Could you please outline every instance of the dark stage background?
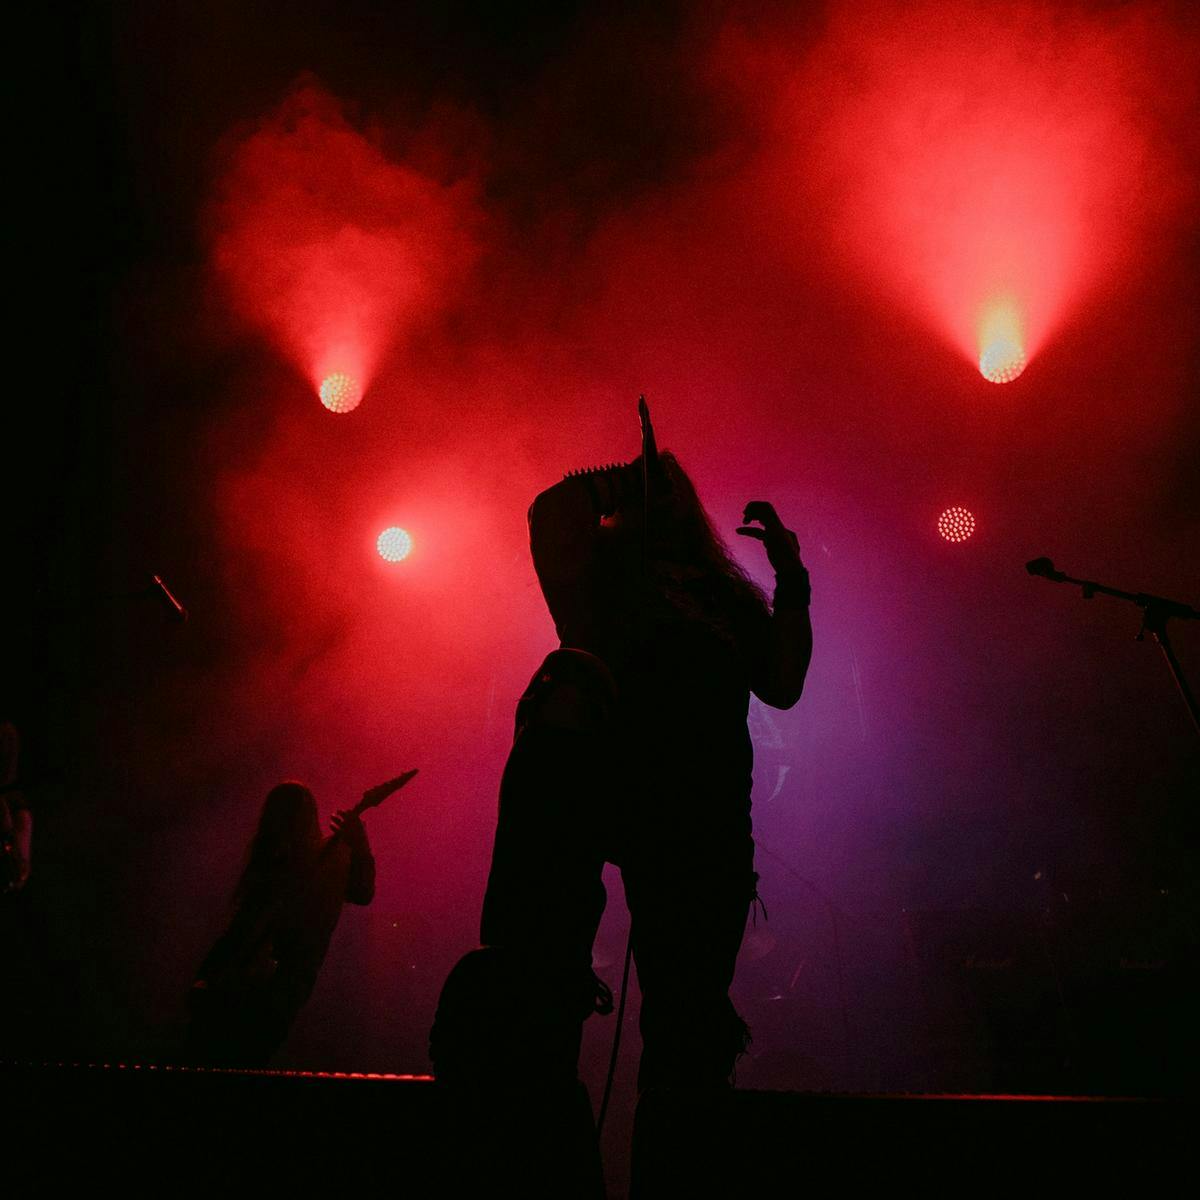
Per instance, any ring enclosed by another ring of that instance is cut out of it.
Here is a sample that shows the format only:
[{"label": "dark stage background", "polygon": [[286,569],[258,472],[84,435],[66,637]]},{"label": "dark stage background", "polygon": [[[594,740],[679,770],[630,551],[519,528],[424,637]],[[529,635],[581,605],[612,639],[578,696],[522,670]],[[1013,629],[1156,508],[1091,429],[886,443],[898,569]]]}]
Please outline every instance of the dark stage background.
[{"label": "dark stage background", "polygon": [[[285,1051],[287,1065],[421,1072],[435,999],[449,966],[473,944],[514,700],[554,637],[525,549],[525,507],[566,469],[635,455],[639,391],[727,536],[750,498],[769,498],[798,535],[813,578],[816,651],[804,699],[786,714],[753,705],[759,868],[769,919],[749,928],[733,996],[756,1037],[737,1077],[743,1086],[792,1089],[1161,1092],[1186,1075],[1180,962],[1194,942],[1197,738],[1136,609],[1029,578],[1022,564],[1045,553],[1070,573],[1199,602],[1195,17],[1188,4],[559,5],[231,3],[86,5],[46,19],[19,106],[21,222],[9,282],[19,303],[8,399],[4,701],[26,738],[25,775],[36,813],[34,878],[20,900],[33,965],[10,990],[26,1015],[4,1030],[5,1054],[170,1059],[191,974],[222,923],[262,796],[284,776],[307,781],[327,812],[410,765],[422,774],[399,799],[367,817],[381,878],[373,906],[345,912],[319,984]],[[1025,320],[1026,373],[1001,386],[980,377],[975,327],[994,294],[1012,298]],[[315,394],[330,355],[352,359],[366,394],[353,414],[328,414]],[[626,928],[615,878],[596,964],[616,984]],[[620,1064],[613,1145],[626,1135],[637,1048],[635,996]],[[614,1021],[589,1021],[584,1072],[597,1097]],[[162,573],[192,613],[177,626],[139,588]],[[975,513],[976,534],[958,545],[937,536],[937,514],[952,504]],[[414,536],[408,560],[384,564],[373,543],[393,523]],[[1177,626],[1176,650],[1200,683],[1200,629]],[[768,583],[759,547],[738,541],[738,559]]]}]

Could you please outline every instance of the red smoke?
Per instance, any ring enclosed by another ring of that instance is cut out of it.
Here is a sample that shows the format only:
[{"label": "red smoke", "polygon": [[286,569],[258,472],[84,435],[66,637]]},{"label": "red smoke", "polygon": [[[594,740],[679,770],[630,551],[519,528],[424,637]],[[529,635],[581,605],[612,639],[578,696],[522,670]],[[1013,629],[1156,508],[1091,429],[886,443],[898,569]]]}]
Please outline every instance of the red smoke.
[{"label": "red smoke", "polygon": [[276,111],[231,145],[209,214],[216,267],[226,281],[235,313],[267,334],[317,388],[329,373],[344,372],[368,388],[384,353],[440,307],[447,289],[473,257],[469,226],[473,204],[464,184],[446,187],[409,166],[390,161],[380,148],[349,124],[338,100],[312,81],[302,81]]},{"label": "red smoke", "polygon": [[[129,637],[129,657],[154,683],[129,761],[149,805],[174,792],[195,797],[156,895],[137,889],[137,911],[177,912],[182,878],[219,911],[266,789],[288,774],[307,781],[330,808],[412,765],[424,773],[403,798],[369,818],[381,874],[375,910],[347,915],[332,953],[370,919],[370,954],[355,952],[355,1022],[316,995],[310,1025],[361,1039],[347,1063],[419,1065],[439,987],[459,950],[473,943],[515,702],[555,635],[529,561],[525,509],[565,469],[637,454],[636,395],[647,392],[662,446],[677,450],[742,564],[770,585],[763,547],[732,537],[746,500],[770,499],[798,535],[814,581],[815,656],[805,699],[789,713],[758,714],[755,820],[765,890],[794,919],[814,898],[766,854],[776,848],[850,911],[899,912],[909,877],[927,869],[933,907],[958,905],[980,875],[923,830],[994,813],[1023,845],[1037,840],[1035,809],[1062,811],[1116,765],[1170,762],[1175,697],[1109,608],[1082,617],[1112,623],[1081,649],[1081,619],[1068,597],[1035,595],[1020,564],[1044,552],[1084,572],[1189,595],[1194,412],[1184,376],[1195,361],[1194,294],[1181,225],[1195,47],[1158,7],[955,3],[840,2],[786,25],[803,6],[742,5],[743,20],[712,39],[715,10],[691,5],[695,28],[595,15],[593,38],[565,45],[545,72],[495,97],[485,79],[446,99],[455,114],[481,103],[478,126],[426,121],[401,97],[413,45],[360,48],[396,89],[392,127],[366,137],[346,117],[359,74],[282,46],[279,79],[308,64],[342,87],[348,106],[306,82],[271,116],[228,138],[207,220],[220,277],[237,318],[270,335],[270,351],[224,360],[219,402],[174,406],[159,423],[122,423],[129,459],[164,463],[166,505],[139,518],[168,551],[159,562],[190,606],[189,653],[171,672],[157,643]],[[974,375],[982,304],[1008,297],[1032,363],[1009,396]],[[352,417],[298,410],[279,352],[316,386],[339,347],[368,395]],[[787,1065],[809,1051],[793,1027],[770,1038],[775,984],[761,987],[761,1057],[746,1060],[750,1086],[797,1086]],[[868,1011],[859,1075],[824,1075],[830,1086],[876,1087],[902,1041]],[[126,338],[130,394],[158,403],[143,368],[146,343],[179,339],[164,304],[152,338]],[[230,72],[205,68],[171,115],[219,109]],[[938,538],[936,516],[953,503],[980,516],[971,540],[956,549]],[[379,532],[394,525],[412,535],[412,555],[392,564],[378,554]],[[465,156],[481,187],[444,182]],[[242,75],[258,72],[258,44],[246,38]],[[173,528],[181,507],[196,515],[193,539]],[[215,376],[208,360],[194,374],[199,395]],[[190,472],[179,447],[202,447]],[[143,553],[132,523],[117,533]]]},{"label": "red smoke", "polygon": [[1181,185],[1155,125],[1172,103],[1181,114],[1196,87],[1189,77],[1190,50],[1154,6],[1125,6],[1102,15],[1069,5],[928,2],[835,4],[817,43],[805,51],[778,39],[727,37],[722,65],[747,85],[756,108],[768,97],[768,150],[784,224],[800,225],[903,308],[931,325],[976,365],[989,346],[1016,362],[1034,357],[1070,310],[1138,258],[1152,225],[1179,206]]}]

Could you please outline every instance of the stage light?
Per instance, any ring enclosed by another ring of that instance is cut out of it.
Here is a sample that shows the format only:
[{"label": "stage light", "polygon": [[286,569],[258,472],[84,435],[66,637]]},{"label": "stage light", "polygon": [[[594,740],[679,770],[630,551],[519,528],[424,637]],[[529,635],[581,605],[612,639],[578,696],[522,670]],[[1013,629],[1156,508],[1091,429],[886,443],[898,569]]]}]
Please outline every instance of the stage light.
[{"label": "stage light", "polygon": [[389,527],[380,534],[377,540],[377,549],[379,554],[386,562],[399,562],[408,556],[412,548],[412,539],[408,532],[399,527]]},{"label": "stage light", "polygon": [[973,514],[968,510],[960,506],[952,506],[944,511],[939,517],[937,524],[938,531],[943,538],[949,542],[958,543],[965,541],[971,537],[974,532],[976,524]]},{"label": "stage light", "polygon": [[992,300],[982,311],[978,325],[980,353],[979,368],[984,378],[994,383],[1006,383],[1016,379],[1025,370],[1024,336],[1023,323],[1018,305],[1009,296]]},{"label": "stage light", "polygon": [[979,367],[984,378],[994,383],[1005,383],[1016,379],[1025,370],[1026,360],[1020,346],[1013,342],[1003,339],[997,339],[985,347],[980,357]]},{"label": "stage light", "polygon": [[362,390],[358,381],[352,376],[343,372],[336,372],[327,376],[320,384],[319,393],[322,404],[330,411],[336,413],[347,413],[356,408],[362,399]]}]

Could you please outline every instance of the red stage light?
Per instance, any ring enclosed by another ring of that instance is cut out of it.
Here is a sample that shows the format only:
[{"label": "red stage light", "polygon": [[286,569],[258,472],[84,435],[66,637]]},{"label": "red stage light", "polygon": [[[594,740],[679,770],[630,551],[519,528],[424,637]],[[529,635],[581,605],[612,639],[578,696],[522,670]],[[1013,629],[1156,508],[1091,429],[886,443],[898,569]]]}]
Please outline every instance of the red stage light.
[{"label": "red stage light", "polygon": [[380,534],[377,540],[377,549],[379,554],[386,562],[399,562],[408,556],[412,548],[412,539],[408,532],[399,527],[389,527]]},{"label": "red stage light", "polygon": [[358,406],[362,398],[362,390],[358,381],[352,376],[343,372],[334,372],[326,377],[320,384],[319,393],[322,404],[330,411],[336,413],[350,412]]},{"label": "red stage light", "polygon": [[938,531],[945,540],[956,543],[965,541],[973,535],[976,523],[973,514],[965,508],[960,506],[952,506],[944,511],[939,517],[937,523]]},{"label": "red stage light", "polygon": [[1023,371],[1026,365],[1025,357],[1019,346],[1009,341],[998,339],[985,347],[980,357],[980,370],[984,378],[994,383],[1005,383],[1016,379]]},{"label": "red stage light", "polygon": [[1005,383],[1016,379],[1025,370],[1026,360],[1024,349],[1024,324],[1020,308],[1011,297],[999,297],[990,302],[982,311],[978,324],[978,337],[980,349],[979,368],[984,378],[994,383]]}]

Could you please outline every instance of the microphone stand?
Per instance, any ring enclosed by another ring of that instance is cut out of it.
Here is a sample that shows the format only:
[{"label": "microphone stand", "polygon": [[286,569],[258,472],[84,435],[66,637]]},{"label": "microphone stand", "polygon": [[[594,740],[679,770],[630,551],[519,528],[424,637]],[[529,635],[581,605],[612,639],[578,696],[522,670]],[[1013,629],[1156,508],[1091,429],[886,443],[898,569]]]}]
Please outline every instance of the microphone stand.
[{"label": "microphone stand", "polygon": [[1143,610],[1142,624],[1135,640],[1143,641],[1148,631],[1161,649],[1198,734],[1200,734],[1200,707],[1188,683],[1169,639],[1167,623],[1171,618],[1200,620],[1200,610],[1184,603],[1146,593],[1133,593],[1115,588],[1094,581],[1073,578],[1056,569],[1050,558],[1038,558],[1026,564],[1026,570],[1031,575],[1043,577],[1053,582],[1080,586],[1084,599],[1091,599],[1098,594],[1110,596],[1130,602]]},{"label": "microphone stand", "polygon": [[[652,458],[657,464],[657,448],[646,398],[641,394],[638,404],[642,443],[643,530],[641,563],[643,592],[640,603],[645,606],[645,591],[649,578],[649,524],[651,491],[650,476]],[[625,1015],[633,953],[631,924],[625,952],[617,1018],[607,1076],[596,1122],[597,1140],[601,1138],[610,1101],[618,1058]],[[639,637],[644,639],[644,629],[640,629]]]}]

